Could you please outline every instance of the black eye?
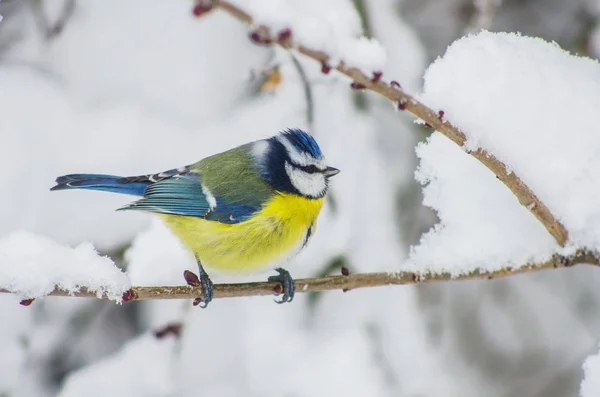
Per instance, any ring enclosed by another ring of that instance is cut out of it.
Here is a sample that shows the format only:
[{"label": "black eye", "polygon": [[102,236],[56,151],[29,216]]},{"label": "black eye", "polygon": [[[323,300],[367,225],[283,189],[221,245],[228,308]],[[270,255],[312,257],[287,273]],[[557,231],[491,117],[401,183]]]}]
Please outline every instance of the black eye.
[{"label": "black eye", "polygon": [[315,173],[321,171],[314,165],[311,165],[303,167],[303,170],[308,173]]}]

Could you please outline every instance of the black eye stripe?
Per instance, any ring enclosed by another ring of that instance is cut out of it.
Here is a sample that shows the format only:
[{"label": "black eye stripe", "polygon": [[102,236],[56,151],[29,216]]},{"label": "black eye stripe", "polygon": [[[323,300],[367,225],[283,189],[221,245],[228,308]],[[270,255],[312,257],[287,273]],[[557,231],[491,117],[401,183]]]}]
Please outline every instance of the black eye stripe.
[{"label": "black eye stripe", "polygon": [[288,163],[294,168],[305,172],[311,174],[317,173],[321,173],[325,172],[325,169],[323,169],[313,164],[306,165],[302,165],[288,159]]},{"label": "black eye stripe", "polygon": [[292,163],[293,167],[303,171],[310,174],[319,173],[325,172],[321,169],[316,166],[311,164],[312,165],[305,166],[294,163]]},{"label": "black eye stripe", "polygon": [[302,169],[306,172],[311,174],[314,173],[321,171],[314,165],[310,165],[308,166],[302,167]]}]

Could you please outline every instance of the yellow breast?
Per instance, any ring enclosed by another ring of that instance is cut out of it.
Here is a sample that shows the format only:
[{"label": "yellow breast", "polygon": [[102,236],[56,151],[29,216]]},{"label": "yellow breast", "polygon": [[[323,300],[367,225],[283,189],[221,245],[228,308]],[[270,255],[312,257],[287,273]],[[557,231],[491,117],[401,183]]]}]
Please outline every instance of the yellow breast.
[{"label": "yellow breast", "polygon": [[278,261],[282,261],[300,250],[311,233],[307,233],[310,227],[314,233],[314,224],[323,204],[323,199],[309,199],[293,194],[279,193],[256,214],[248,220],[235,224],[224,224],[195,217],[168,215],[160,215],[173,232],[192,250],[205,268],[228,273],[243,273],[256,271],[266,267],[279,265]]}]

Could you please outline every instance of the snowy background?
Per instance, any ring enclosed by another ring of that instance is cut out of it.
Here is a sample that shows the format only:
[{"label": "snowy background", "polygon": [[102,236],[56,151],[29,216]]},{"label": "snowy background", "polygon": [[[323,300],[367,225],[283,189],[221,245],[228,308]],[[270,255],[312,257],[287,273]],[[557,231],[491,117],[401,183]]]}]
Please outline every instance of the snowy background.
[{"label": "snowy background", "polygon": [[[355,272],[409,269],[463,272],[478,267],[494,268],[547,258],[559,249],[543,227],[492,174],[446,139],[414,123],[412,117],[375,95],[350,90],[348,80],[333,73],[324,76],[316,63],[273,48],[257,47],[247,39],[248,28],[221,11],[194,19],[191,1],[4,0],[0,5],[0,165],[5,170],[0,180],[0,286],[21,292],[0,297],[0,397],[61,396],[482,396],[600,396],[600,277],[598,269],[585,266],[500,279],[300,295],[289,305],[275,305],[269,297],[215,300],[206,311],[192,307],[189,301],[134,302],[123,305],[90,299],[44,298],[24,308],[18,300],[43,294],[53,285],[86,285],[116,296],[130,285],[182,285],[182,270],[195,268],[194,260],[160,222],[143,213],[115,212],[129,197],[91,192],[48,192],[56,176],[76,172],[138,175],[173,168],[288,127],[303,127],[314,134],[330,163],[340,169],[311,245],[287,267],[296,278],[336,273],[343,264]],[[238,1],[262,21],[275,26],[292,25],[298,38],[366,68],[377,68],[464,130],[471,148],[484,147],[515,170],[569,230],[573,245],[600,249],[600,129],[594,119],[600,108],[600,65],[590,58],[600,57],[600,3],[596,0],[426,0],[284,1],[275,10],[272,1]],[[276,68],[282,81],[266,90],[263,82]],[[520,32],[524,35],[484,33],[456,40],[483,27],[493,32]],[[155,333],[171,324],[172,333]],[[492,11],[478,12],[488,2]],[[108,258],[97,257],[91,245]],[[377,41],[357,40],[362,35]]]}]

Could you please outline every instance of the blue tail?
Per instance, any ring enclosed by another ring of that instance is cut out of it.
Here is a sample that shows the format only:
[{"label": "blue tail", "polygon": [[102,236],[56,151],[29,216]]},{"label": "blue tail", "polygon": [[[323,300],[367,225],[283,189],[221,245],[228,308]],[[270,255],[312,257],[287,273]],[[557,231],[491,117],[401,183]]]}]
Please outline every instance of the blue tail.
[{"label": "blue tail", "polygon": [[126,178],[118,176],[97,174],[71,174],[56,178],[56,185],[49,190],[57,190],[80,189],[94,190],[126,194],[137,196],[143,196],[145,189],[153,182],[145,178],[138,177],[132,178]]}]

